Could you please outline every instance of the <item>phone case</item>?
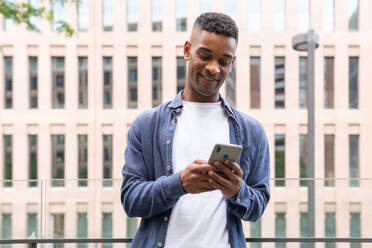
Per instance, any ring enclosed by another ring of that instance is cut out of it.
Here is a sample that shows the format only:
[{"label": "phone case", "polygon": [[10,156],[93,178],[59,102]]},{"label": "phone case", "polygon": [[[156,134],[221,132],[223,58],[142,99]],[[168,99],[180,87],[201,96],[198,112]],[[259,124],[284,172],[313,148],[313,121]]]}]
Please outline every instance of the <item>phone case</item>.
[{"label": "phone case", "polygon": [[211,164],[215,161],[219,161],[223,162],[224,160],[228,159],[234,162],[236,162],[243,148],[239,145],[229,144],[216,144],[214,147],[209,159],[208,163]]}]

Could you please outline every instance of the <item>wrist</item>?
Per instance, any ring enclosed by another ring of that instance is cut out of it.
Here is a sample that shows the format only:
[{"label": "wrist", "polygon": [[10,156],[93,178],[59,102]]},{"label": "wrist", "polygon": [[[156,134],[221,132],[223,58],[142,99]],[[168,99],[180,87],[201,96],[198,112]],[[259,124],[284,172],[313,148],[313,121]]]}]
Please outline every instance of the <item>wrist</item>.
[{"label": "wrist", "polygon": [[183,180],[184,178],[184,171],[183,170],[179,173],[179,177],[181,185],[181,186],[185,192],[187,192],[184,186]]}]

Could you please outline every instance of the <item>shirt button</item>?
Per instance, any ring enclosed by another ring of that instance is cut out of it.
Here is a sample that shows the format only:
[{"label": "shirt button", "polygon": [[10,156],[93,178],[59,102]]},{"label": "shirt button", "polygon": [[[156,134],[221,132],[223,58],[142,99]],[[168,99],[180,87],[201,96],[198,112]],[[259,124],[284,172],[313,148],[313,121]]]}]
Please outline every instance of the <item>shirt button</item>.
[{"label": "shirt button", "polygon": [[158,242],[158,247],[162,247],[163,243],[162,245],[162,242]]},{"label": "shirt button", "polygon": [[170,144],[171,142],[171,140],[169,138],[167,141],[167,144]]},{"label": "shirt button", "polygon": [[237,203],[240,203],[240,198],[237,198]]},{"label": "shirt button", "polygon": [[175,119],[172,119],[171,123],[174,124],[175,124]]},{"label": "shirt button", "polygon": [[168,172],[169,171],[171,170],[171,166],[169,164],[167,167]]},{"label": "shirt button", "polygon": [[168,221],[168,217],[164,217],[164,221],[167,222]]}]

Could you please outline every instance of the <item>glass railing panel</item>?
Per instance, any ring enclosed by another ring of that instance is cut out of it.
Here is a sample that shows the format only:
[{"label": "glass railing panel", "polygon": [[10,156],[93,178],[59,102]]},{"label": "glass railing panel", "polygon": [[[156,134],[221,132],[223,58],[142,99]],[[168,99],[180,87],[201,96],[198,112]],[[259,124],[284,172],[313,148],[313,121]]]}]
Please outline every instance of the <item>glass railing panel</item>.
[{"label": "glass railing panel", "polygon": [[371,243],[367,243],[343,242],[336,242],[328,243],[328,245],[324,245],[326,244],[320,242],[312,243],[315,246],[309,246],[308,247],[309,243],[291,242],[261,242],[263,243],[255,242],[247,242],[247,248],[325,248],[329,247],[342,248],[369,248],[372,246]]},{"label": "glass railing panel", "polygon": [[[45,238],[133,238],[139,224],[140,219],[127,217],[122,207],[120,199],[120,190],[123,179],[102,179],[92,180],[66,180],[62,183],[56,183],[49,179],[46,184],[45,195]],[[97,247],[104,248],[108,248],[127,247],[127,244],[119,244],[104,243],[102,244],[97,244]],[[89,243],[76,245],[73,247],[84,248],[91,248]],[[64,185],[63,187],[54,185]]]},{"label": "glass railing panel", "polygon": [[[126,216],[120,201],[120,190],[123,179],[101,180],[71,180],[67,179],[62,182],[60,180],[22,181],[0,182],[0,229],[1,239],[46,238],[133,238],[140,223],[140,218],[130,218]],[[271,180],[271,199],[261,219],[257,222],[243,222],[243,227],[246,237],[263,238],[287,237],[292,238],[308,237],[309,219],[308,189],[313,185],[315,190],[315,238],[347,238],[351,237],[372,238],[372,230],[369,226],[372,220],[372,179],[358,179],[357,183],[351,183],[350,178],[340,179],[326,179],[319,179],[311,180],[295,178],[296,179],[280,179],[281,183],[276,183],[274,179]],[[108,244],[64,244],[63,247],[93,248],[111,246]],[[286,243],[287,247],[305,247],[303,243]],[[319,243],[320,247],[334,247],[335,243]],[[112,248],[121,247],[127,247],[127,244],[111,244]],[[253,244],[253,247],[264,247],[268,243]],[[358,244],[348,245],[345,247],[358,247]],[[301,186],[301,182],[306,182],[307,187]]]},{"label": "glass railing panel", "polygon": [[[41,222],[43,217],[42,194],[42,182],[38,180],[31,180],[33,181],[24,180],[0,181],[0,240],[9,239],[13,239],[36,238],[40,237],[41,231]],[[17,246],[18,245],[13,245],[13,247]],[[7,245],[2,247],[8,247]]]},{"label": "glass railing panel", "polygon": [[[312,180],[295,178],[295,179],[279,179],[280,183],[275,182],[276,180],[271,180],[271,199],[260,221],[255,223],[247,222],[243,224],[246,237],[260,237],[264,238],[283,237],[295,238],[308,237],[309,220],[308,217],[311,202],[308,201],[308,191],[312,184],[314,186],[315,206],[315,237],[324,238],[347,238],[351,237],[372,238],[372,228],[369,227],[372,220],[372,179],[352,179],[348,178],[340,179],[318,179]],[[328,243],[317,244],[317,247],[360,247],[357,243],[349,244],[342,246],[342,244]],[[289,246],[292,247],[306,247],[304,243],[299,243],[300,246]],[[362,247],[370,245],[366,243]],[[255,243],[253,247],[258,246]]]}]

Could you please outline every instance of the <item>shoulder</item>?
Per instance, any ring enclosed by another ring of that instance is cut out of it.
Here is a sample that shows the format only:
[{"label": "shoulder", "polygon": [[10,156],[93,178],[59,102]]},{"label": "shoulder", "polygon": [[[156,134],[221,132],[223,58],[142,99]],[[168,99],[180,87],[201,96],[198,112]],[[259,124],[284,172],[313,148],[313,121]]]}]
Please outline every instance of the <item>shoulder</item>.
[{"label": "shoulder", "polygon": [[238,110],[234,109],[238,123],[243,134],[245,136],[255,143],[261,143],[262,139],[266,138],[266,135],[262,125],[260,122],[251,116]]},{"label": "shoulder", "polygon": [[170,112],[169,104],[172,102],[166,102],[154,108],[146,110],[137,116],[131,125],[131,129],[133,126],[133,128],[138,129],[149,128],[154,125],[154,123],[161,119],[164,119]]}]

